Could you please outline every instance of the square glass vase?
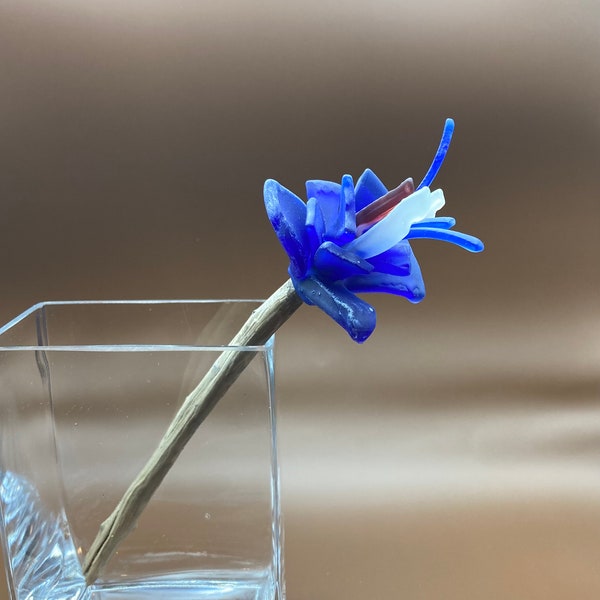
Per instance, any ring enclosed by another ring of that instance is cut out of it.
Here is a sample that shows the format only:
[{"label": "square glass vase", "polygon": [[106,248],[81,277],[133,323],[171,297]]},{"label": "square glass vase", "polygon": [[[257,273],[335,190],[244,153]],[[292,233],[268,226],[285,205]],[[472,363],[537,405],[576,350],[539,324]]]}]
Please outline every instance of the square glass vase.
[{"label": "square glass vase", "polygon": [[[227,345],[260,301],[174,301],[48,302],[35,305],[0,329],[0,528],[9,590],[12,600],[113,600],[117,599],[230,600],[284,600],[274,395],[273,338],[263,346],[235,347]],[[141,515],[134,530],[123,541],[92,585],[85,584],[81,564],[101,525],[151,455],[182,402],[223,352],[254,353],[251,361],[194,434]]]}]

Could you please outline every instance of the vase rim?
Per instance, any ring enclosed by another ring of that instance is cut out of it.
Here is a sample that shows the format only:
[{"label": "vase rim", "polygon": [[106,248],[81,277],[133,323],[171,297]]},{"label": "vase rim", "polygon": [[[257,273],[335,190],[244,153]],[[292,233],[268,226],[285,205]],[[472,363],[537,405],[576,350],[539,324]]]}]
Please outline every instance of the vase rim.
[{"label": "vase rim", "polygon": [[48,344],[44,343],[30,344],[6,344],[2,337],[28,318],[42,311],[47,307],[106,306],[136,306],[181,305],[244,304],[260,306],[264,299],[244,298],[215,299],[160,299],[92,300],[41,301],[31,306],[15,317],[0,327],[0,351],[34,351],[38,350],[49,351],[90,352],[145,352],[168,351],[204,351],[211,352],[227,350],[249,352],[260,352],[272,350],[274,342],[274,335],[262,345],[202,344],[166,344],[162,343],[100,344]]}]

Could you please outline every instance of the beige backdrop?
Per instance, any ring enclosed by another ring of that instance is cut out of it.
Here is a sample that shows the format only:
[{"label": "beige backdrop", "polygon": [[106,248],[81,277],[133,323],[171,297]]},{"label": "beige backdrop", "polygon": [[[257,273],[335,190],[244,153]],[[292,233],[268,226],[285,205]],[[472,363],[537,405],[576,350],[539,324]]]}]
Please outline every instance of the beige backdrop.
[{"label": "beige backdrop", "polygon": [[457,217],[460,230],[480,235],[488,247],[478,257],[431,241],[414,243],[428,287],[428,298],[416,307],[399,298],[373,297],[380,325],[370,341],[359,347],[317,310],[305,307],[279,333],[278,364],[288,595],[290,600],[409,598],[413,600],[596,600],[600,593],[600,408],[599,199],[597,183],[600,148],[600,6],[588,0],[394,1],[147,1],[6,0],[0,8],[0,256],[2,271],[1,322],[42,299],[259,297],[267,295],[286,278],[286,258],[270,228],[262,204],[262,181],[271,176],[301,194],[306,178],[333,179],[371,167],[392,187],[407,176],[422,177],[435,150],[445,116],[457,121],[455,140],[437,183],[445,189],[448,214]]}]

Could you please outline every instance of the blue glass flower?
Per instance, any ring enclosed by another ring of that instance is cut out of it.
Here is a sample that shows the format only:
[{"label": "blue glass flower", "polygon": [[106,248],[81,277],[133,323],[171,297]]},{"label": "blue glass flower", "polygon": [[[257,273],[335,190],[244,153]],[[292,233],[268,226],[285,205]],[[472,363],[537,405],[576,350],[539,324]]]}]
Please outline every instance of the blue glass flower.
[{"label": "blue glass flower", "polygon": [[408,240],[416,238],[435,239],[452,243],[472,252],[483,251],[483,243],[475,237],[451,230],[456,221],[450,217],[436,217],[436,212],[445,205],[442,189],[431,191],[429,187],[440,168],[448,149],[455,123],[449,118],[445,124],[439,148],[423,181],[415,188],[412,179],[408,179],[390,192],[370,169],[365,170],[354,186],[351,175],[344,175],[340,183],[317,180],[306,181],[307,203],[274,180],[266,180],[264,188],[265,205],[271,223],[290,260],[289,272],[296,291],[305,303],[318,306],[344,328],[355,341],[363,342],[375,329],[376,317],[374,308],[355,294],[365,292],[385,292],[402,296],[415,304],[424,298],[425,288],[420,269]]}]

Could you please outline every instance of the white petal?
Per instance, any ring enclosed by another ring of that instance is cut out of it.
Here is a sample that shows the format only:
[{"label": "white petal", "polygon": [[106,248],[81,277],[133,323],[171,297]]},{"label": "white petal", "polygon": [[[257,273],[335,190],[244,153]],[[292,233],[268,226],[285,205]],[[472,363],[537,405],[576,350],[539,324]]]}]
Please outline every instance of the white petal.
[{"label": "white petal", "polygon": [[405,238],[409,231],[412,224],[425,219],[433,218],[438,210],[444,206],[445,200],[441,188],[432,192],[428,187],[424,187],[406,198],[391,210],[389,214],[360,236],[344,247],[365,259],[381,254]]}]

